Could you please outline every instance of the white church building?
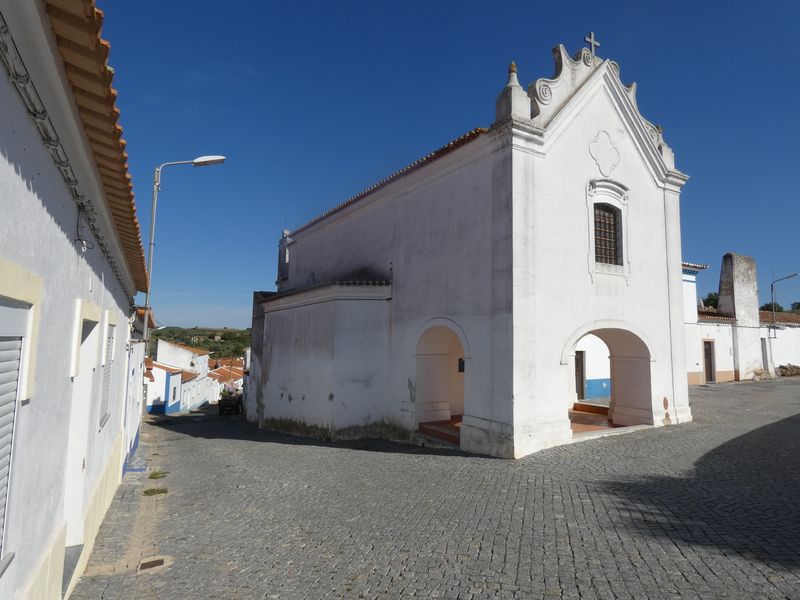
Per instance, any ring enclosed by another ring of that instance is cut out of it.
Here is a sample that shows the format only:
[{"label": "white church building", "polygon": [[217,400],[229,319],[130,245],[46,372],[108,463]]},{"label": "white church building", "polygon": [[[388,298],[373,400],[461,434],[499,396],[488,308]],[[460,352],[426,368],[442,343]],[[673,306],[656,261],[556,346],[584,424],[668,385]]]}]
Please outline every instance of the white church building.
[{"label": "white church building", "polygon": [[555,75],[521,87],[513,62],[497,101],[493,126],[472,130],[292,232],[285,232],[279,244],[278,291],[254,294],[252,355],[246,411],[263,426],[322,432],[333,437],[396,431],[412,432],[447,423],[462,450],[501,457],[517,457],[572,440],[577,428],[572,409],[579,395],[575,361],[587,335],[603,341],[610,357],[610,418],[616,426],[679,424],[692,420],[688,397],[681,258],[680,192],[688,177],[679,171],[660,128],[639,114],[635,84],[623,84],[617,63],[596,57],[593,45],[571,57],[562,45],[554,49]]}]

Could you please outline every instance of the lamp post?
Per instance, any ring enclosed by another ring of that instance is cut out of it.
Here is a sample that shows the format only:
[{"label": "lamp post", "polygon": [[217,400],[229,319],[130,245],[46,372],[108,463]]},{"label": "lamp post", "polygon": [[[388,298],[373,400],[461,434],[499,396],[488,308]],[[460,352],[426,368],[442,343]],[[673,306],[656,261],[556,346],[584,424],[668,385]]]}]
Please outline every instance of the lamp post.
[{"label": "lamp post", "polygon": [[143,333],[143,339],[145,342],[145,350],[149,350],[149,322],[151,311],[150,301],[151,293],[151,284],[153,267],[154,233],[158,195],[160,188],[161,172],[166,166],[181,165],[186,165],[190,164],[196,167],[205,166],[224,163],[226,157],[218,155],[210,155],[206,156],[201,156],[189,161],[182,161],[166,162],[155,168],[151,212],[147,272],[147,288],[145,306]]},{"label": "lamp post", "polygon": [[[775,296],[775,284],[781,281],[797,277],[800,273],[794,273],[777,279],[774,279],[771,283],[771,300],[772,318],[773,328],[777,327],[776,326],[776,311],[775,307],[776,303]],[[774,271],[773,273],[773,279],[774,277]]]}]

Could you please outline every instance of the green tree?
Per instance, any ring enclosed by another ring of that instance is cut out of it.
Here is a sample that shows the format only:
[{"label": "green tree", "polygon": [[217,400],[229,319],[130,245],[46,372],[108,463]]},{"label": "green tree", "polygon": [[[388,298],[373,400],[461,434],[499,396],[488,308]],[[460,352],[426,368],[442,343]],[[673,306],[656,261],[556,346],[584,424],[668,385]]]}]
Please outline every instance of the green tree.
[{"label": "green tree", "polygon": [[[764,304],[760,308],[760,310],[765,311],[772,311],[773,309],[773,304],[772,302]],[[774,303],[774,308],[775,312],[784,312],[784,308],[779,304],[778,303]]]},{"label": "green tree", "polygon": [[703,304],[707,307],[718,308],[718,302],[719,294],[716,292],[709,292],[703,300]]},{"label": "green tree", "polygon": [[791,306],[791,310],[794,311],[800,311],[800,302],[792,302]]}]

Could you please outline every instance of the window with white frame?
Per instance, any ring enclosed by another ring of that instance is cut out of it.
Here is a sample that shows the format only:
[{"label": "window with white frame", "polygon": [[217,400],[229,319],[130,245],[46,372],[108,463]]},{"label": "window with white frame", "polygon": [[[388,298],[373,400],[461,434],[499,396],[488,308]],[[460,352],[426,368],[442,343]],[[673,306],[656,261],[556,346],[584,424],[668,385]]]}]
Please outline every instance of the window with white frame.
[{"label": "window with white frame", "polygon": [[589,245],[587,255],[589,272],[593,282],[597,274],[621,276],[627,280],[630,275],[630,265],[628,247],[627,222],[629,197],[628,190],[623,184],[610,180],[591,180],[586,188],[586,197],[588,236]]}]

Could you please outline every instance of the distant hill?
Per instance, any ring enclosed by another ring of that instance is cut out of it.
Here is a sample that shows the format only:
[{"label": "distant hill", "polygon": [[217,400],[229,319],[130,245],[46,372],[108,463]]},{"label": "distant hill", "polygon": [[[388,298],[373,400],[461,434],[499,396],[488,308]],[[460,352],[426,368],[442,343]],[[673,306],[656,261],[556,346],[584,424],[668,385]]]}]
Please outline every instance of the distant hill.
[{"label": "distant hill", "polygon": [[152,332],[152,338],[178,342],[188,345],[206,349],[216,358],[231,357],[238,357],[243,355],[244,351],[250,344],[250,328],[244,330],[224,328],[220,329],[195,327],[191,328],[184,328],[167,326],[162,329],[158,329]]}]

